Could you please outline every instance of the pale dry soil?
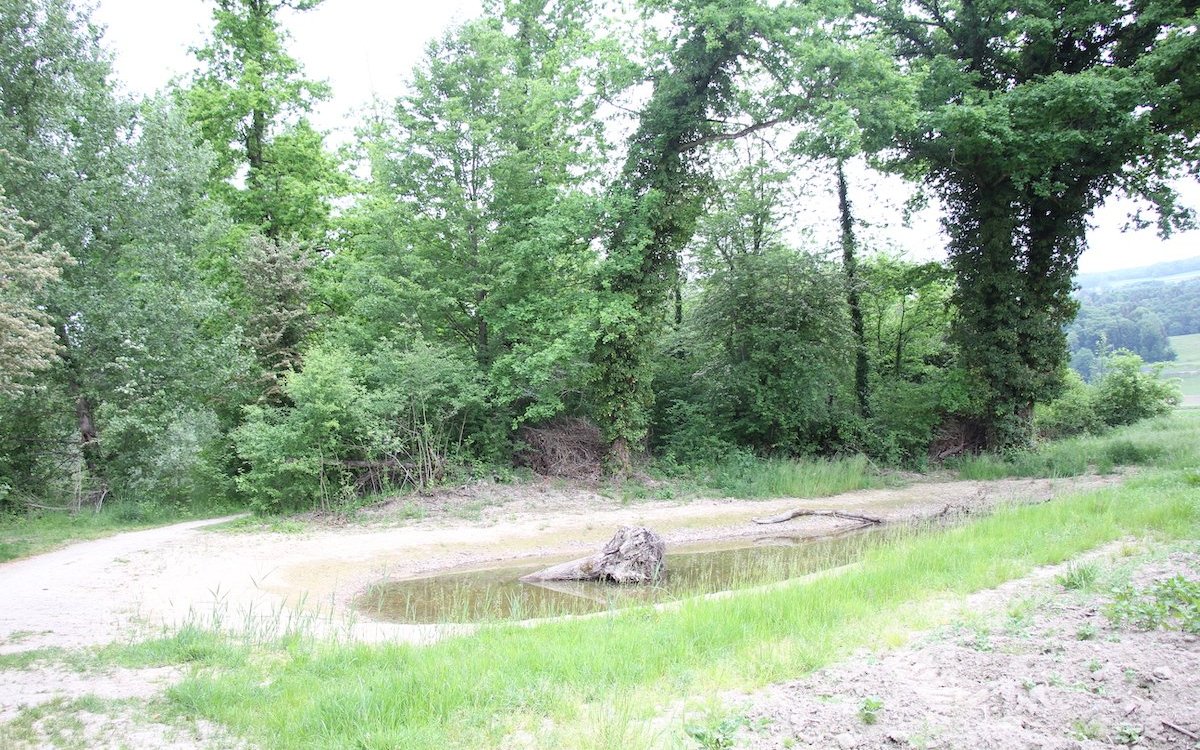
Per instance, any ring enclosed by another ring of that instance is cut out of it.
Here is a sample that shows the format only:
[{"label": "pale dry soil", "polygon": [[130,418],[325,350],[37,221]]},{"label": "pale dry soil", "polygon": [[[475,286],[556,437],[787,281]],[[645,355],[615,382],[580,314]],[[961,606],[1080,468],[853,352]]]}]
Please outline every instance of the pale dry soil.
[{"label": "pale dry soil", "polygon": [[746,720],[734,746],[754,750],[790,748],[887,749],[907,748],[1037,750],[1086,750],[1117,747],[1200,749],[1200,639],[1179,629],[1141,630],[1108,616],[1113,581],[1128,582],[1140,590],[1174,575],[1200,581],[1200,546],[1194,542],[1162,559],[1121,562],[1132,550],[1124,541],[1087,556],[1109,573],[1086,592],[1067,590],[1058,579],[1075,563],[1039,569],[1034,575],[970,597],[963,608],[968,614],[952,626],[922,635],[898,651],[860,652],[852,658],[799,680],[746,696],[728,696],[729,709]]},{"label": "pale dry soil", "polygon": [[[110,642],[132,642],[188,624],[254,632],[266,638],[298,627],[309,633],[357,640],[426,642],[451,632],[441,627],[372,622],[350,608],[354,597],[378,580],[500,565],[535,557],[569,558],[593,551],[621,524],[642,524],[658,530],[670,547],[710,546],[724,542],[835,533],[855,524],[831,518],[799,518],[781,525],[760,526],[751,519],[800,508],[845,510],[900,521],[925,518],[949,509],[959,513],[982,512],[1000,503],[1044,501],[1059,493],[1120,482],[1117,475],[1056,480],[1005,480],[986,482],[918,482],[903,488],[869,490],[816,499],[656,501],[626,504],[583,487],[548,481],[510,485],[484,485],[399,501],[365,514],[365,520],[344,524],[299,524],[297,533],[220,530],[230,519],[185,523],[81,543],[28,559],[0,564],[0,590],[6,594],[0,613],[0,655],[47,648],[72,653]],[[109,669],[78,674],[52,659],[0,672],[0,748],[26,745],[30,730],[14,735],[15,722],[46,724],[35,732],[50,747],[234,747],[238,744],[206,724],[180,726],[153,716],[146,706],[181,674],[173,669]],[[415,503],[423,505],[423,518],[411,519]],[[98,701],[107,709],[76,705],[80,701]],[[60,707],[38,720],[38,709]]]}]

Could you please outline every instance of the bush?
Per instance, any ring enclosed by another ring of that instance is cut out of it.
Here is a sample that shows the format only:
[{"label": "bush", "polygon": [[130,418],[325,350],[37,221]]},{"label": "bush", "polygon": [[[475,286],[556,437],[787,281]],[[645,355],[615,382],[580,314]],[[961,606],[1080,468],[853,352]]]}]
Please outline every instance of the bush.
[{"label": "bush", "polygon": [[1065,384],[1064,391],[1060,397],[1049,404],[1039,405],[1035,411],[1035,428],[1038,435],[1047,439],[1057,439],[1074,435],[1099,432],[1104,428],[1104,424],[1095,408],[1093,391],[1075,371],[1067,371],[1064,377]]},{"label": "bush", "polygon": [[390,481],[424,486],[442,479],[451,459],[466,448],[469,418],[483,410],[484,395],[472,360],[456,351],[434,347],[418,340],[409,350],[383,345],[368,359],[334,347],[319,347],[306,354],[304,371],[287,375],[282,390],[292,405],[277,408],[254,406],[247,409],[245,423],[233,433],[238,454],[248,467],[236,481],[255,509],[262,512],[309,507],[334,510],[353,500],[362,489],[382,490]]},{"label": "bush", "polygon": [[1121,350],[1103,359],[1103,372],[1093,384],[1088,385],[1074,372],[1068,371],[1065,375],[1066,386],[1062,395],[1051,403],[1038,406],[1035,415],[1035,427],[1040,437],[1052,439],[1087,433],[1098,434],[1107,428],[1132,424],[1139,421],[1168,413],[1181,400],[1177,384],[1159,379],[1160,367],[1145,373],[1143,360],[1138,355]]},{"label": "bush", "polygon": [[246,422],[232,434],[238,453],[248,469],[236,479],[255,511],[266,512],[313,506],[328,509],[346,499],[349,481],[343,462],[366,437],[370,420],[363,406],[365,393],[355,378],[352,356],[339,350],[317,349],[307,354],[304,371],[287,375],[282,389],[293,405],[279,408],[260,406],[246,407]]},{"label": "bush", "polygon": [[1094,408],[1099,419],[1108,426],[1128,425],[1144,419],[1165,414],[1181,401],[1178,385],[1159,379],[1160,367],[1148,373],[1142,371],[1144,363],[1138,355],[1122,350],[1106,358],[1104,372],[1096,384],[1093,399]]}]

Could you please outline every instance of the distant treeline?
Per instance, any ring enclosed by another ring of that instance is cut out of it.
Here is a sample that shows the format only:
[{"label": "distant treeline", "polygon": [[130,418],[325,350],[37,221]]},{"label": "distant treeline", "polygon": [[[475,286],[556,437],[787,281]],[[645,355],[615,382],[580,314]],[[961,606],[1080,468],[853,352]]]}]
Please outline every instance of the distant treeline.
[{"label": "distant treeline", "polygon": [[1089,377],[1095,357],[1104,349],[1128,349],[1149,362],[1173,361],[1176,356],[1167,337],[1200,332],[1200,278],[1176,283],[1154,282],[1105,291],[1081,291],[1080,296],[1080,309],[1075,321],[1066,329],[1073,367],[1085,378]]},{"label": "distant treeline", "polygon": [[1158,279],[1194,272],[1200,272],[1200,256],[1191,258],[1166,262],[1130,269],[1125,269],[1109,272],[1080,274],[1077,280],[1080,287],[1085,290],[1102,289],[1116,284]]}]

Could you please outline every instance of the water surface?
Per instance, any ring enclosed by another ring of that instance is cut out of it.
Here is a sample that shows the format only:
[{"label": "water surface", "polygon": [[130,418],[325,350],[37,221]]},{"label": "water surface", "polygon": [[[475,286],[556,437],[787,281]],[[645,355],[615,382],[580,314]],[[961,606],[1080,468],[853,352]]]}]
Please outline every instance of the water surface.
[{"label": "water surface", "polygon": [[619,585],[590,582],[521,583],[519,577],[572,558],[545,558],[509,566],[453,572],[428,577],[380,582],[359,598],[355,604],[374,619],[403,623],[436,623],[534,619],[561,615],[594,613],[637,604],[652,603],[782,581],[859,560],[866,549],[897,533],[893,530],[870,530],[819,539],[791,537],[784,535],[716,544],[685,546],[667,554],[667,577],[655,585]]}]

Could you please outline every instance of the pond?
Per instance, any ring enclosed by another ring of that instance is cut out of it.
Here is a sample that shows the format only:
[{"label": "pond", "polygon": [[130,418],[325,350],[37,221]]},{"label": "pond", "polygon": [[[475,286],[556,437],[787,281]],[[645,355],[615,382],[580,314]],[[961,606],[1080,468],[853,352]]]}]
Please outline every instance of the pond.
[{"label": "pond", "polygon": [[648,604],[778,582],[851,563],[861,558],[866,550],[899,533],[912,533],[912,528],[873,529],[820,538],[776,536],[714,544],[682,546],[667,552],[667,577],[655,585],[620,585],[592,582],[563,582],[521,583],[519,577],[572,558],[545,558],[497,567],[450,572],[428,577],[381,581],[356,600],[358,609],[376,620],[401,623],[460,623],[533,619],[600,612],[637,604]]}]

